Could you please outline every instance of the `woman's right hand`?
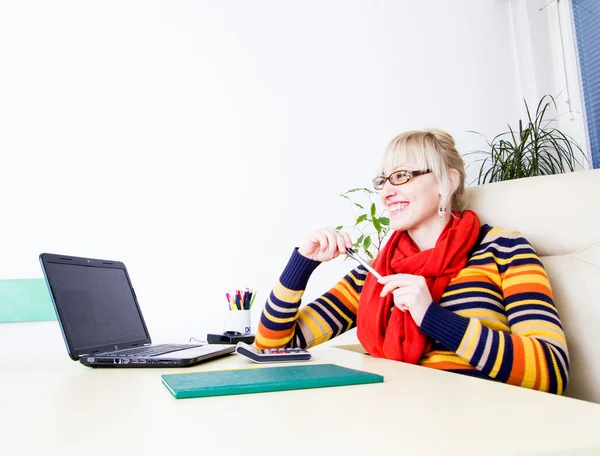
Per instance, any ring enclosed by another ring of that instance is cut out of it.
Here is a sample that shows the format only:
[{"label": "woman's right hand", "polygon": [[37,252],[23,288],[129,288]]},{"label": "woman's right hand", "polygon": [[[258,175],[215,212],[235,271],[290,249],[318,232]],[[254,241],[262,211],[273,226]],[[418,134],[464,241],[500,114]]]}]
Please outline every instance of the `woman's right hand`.
[{"label": "woman's right hand", "polygon": [[303,246],[298,249],[298,252],[305,257],[315,261],[325,262],[334,259],[340,255],[345,253],[347,248],[351,248],[353,245],[351,238],[347,233],[341,231],[337,231],[331,228],[324,228],[313,231],[309,236]]}]

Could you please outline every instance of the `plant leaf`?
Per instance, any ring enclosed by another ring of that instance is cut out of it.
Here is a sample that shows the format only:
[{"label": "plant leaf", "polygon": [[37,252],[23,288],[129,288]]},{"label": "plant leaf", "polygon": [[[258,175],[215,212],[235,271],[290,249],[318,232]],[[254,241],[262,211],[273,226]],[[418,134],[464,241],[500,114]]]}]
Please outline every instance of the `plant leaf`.
[{"label": "plant leaf", "polygon": [[355,188],[347,190],[344,194],[352,193],[361,191],[367,193],[377,193],[372,190],[368,188],[362,187],[358,188]]},{"label": "plant leaf", "polygon": [[382,228],[378,218],[374,217],[373,216],[372,222],[374,227],[378,234],[379,232],[380,234]]},{"label": "plant leaf", "polygon": [[478,163],[479,168],[476,180],[478,184],[501,181],[531,176],[560,173],[575,170],[577,166],[588,160],[581,148],[574,139],[552,126],[555,119],[549,119],[550,109],[558,110],[555,98],[550,95],[544,95],[539,101],[534,113],[530,109],[528,103],[524,100],[526,115],[525,119],[519,119],[516,130],[508,124],[508,131],[496,135],[488,144],[487,148],[472,152],[482,157],[472,163]]},{"label": "plant leaf", "polygon": [[367,214],[362,214],[357,218],[354,226],[355,226],[363,222],[367,219]]}]

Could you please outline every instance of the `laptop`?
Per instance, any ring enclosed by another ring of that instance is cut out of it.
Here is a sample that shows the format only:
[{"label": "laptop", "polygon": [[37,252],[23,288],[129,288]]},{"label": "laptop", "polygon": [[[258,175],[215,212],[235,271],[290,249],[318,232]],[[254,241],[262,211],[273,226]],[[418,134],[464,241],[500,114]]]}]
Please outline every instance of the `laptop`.
[{"label": "laptop", "polygon": [[126,268],[122,262],[46,253],[42,253],[39,259],[70,358],[90,367],[168,367],[189,366],[232,353],[236,345],[212,344],[159,344],[153,345]]}]

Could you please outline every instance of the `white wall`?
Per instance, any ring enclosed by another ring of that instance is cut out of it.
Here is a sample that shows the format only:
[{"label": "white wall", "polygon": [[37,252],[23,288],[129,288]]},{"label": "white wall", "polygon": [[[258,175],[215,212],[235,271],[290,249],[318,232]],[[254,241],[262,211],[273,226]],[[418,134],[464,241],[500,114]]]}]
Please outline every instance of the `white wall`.
[{"label": "white wall", "polygon": [[[577,54],[574,30],[572,26],[571,0],[511,0],[509,4],[511,22],[513,30],[518,86],[520,92],[534,114],[538,102],[543,96],[549,94],[555,97],[556,107],[549,114],[556,117],[555,126],[573,138],[587,156],[589,152],[588,140],[584,124],[584,109],[580,86],[580,76],[578,72]],[[584,169],[591,167],[582,157],[578,156]],[[525,106],[522,102],[521,117],[526,119]]]},{"label": "white wall", "polygon": [[[508,2],[498,0],[366,1],[355,0],[288,2],[274,1],[104,1],[25,1],[0,3],[0,132],[2,219],[0,234],[0,278],[42,277],[37,258],[41,251],[120,260],[126,262],[154,340],[185,340],[222,329],[226,289],[249,286],[259,289],[253,324],[292,250],[313,228],[351,222],[349,207],[337,194],[351,187],[368,185],[385,144],[399,132],[414,128],[440,127],[452,132],[462,153],[483,145],[468,129],[492,136],[519,113],[520,101]],[[313,299],[353,265],[339,260],[318,270],[306,293]]]}]

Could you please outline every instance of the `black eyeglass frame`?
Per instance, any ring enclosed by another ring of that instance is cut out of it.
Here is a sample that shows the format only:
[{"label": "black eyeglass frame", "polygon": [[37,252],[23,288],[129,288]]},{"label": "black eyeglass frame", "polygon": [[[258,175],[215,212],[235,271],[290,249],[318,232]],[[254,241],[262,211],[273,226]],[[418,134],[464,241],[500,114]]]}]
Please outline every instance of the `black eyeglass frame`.
[{"label": "black eyeglass frame", "polygon": [[[385,185],[385,182],[388,181],[393,185],[397,186],[402,185],[410,181],[414,177],[421,175],[427,174],[432,172],[432,169],[420,170],[407,170],[401,169],[396,171],[395,171],[388,176],[378,176],[374,178],[372,182],[373,186],[376,190],[382,190]],[[403,174],[402,173],[406,174],[401,179],[407,179],[400,182],[397,179],[399,174]]]}]

